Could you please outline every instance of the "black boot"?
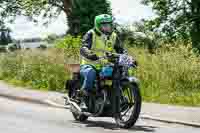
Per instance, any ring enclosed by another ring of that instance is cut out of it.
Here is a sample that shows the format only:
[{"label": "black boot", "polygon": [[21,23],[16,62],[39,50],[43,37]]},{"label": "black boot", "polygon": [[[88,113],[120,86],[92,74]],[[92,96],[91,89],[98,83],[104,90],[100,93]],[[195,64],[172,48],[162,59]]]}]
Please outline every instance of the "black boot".
[{"label": "black boot", "polygon": [[82,112],[87,112],[88,110],[88,106],[87,105],[89,100],[89,96],[86,90],[87,89],[82,89],[81,92],[82,93],[81,100],[80,109],[81,107]]}]

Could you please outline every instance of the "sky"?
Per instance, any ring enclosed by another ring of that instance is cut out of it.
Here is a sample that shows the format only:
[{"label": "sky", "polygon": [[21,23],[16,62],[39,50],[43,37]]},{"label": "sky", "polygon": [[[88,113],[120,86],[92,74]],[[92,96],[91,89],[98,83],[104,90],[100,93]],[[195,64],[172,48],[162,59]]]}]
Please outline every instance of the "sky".
[{"label": "sky", "polygon": [[[66,20],[64,13],[63,12],[56,20],[51,23],[48,27],[42,26],[42,23],[38,24],[40,25],[35,25],[34,23],[27,20],[28,19],[22,16],[18,16],[14,23],[13,24],[9,24],[9,26],[12,30],[13,31],[11,35],[16,39],[32,38],[37,37],[44,37],[49,34],[55,33],[56,34],[61,34],[65,33],[67,29]],[[141,4],[140,3],[141,0],[108,0],[111,2],[112,10],[117,22],[122,23],[131,23],[135,21],[138,21],[143,18],[147,18],[145,19],[151,18],[155,15],[154,14],[151,8],[143,5]]]},{"label": "sky", "polygon": [[135,21],[137,21],[144,18],[149,19],[147,18],[151,18],[155,15],[154,14],[151,8],[147,6],[142,5],[140,2],[142,0],[109,0],[111,1],[111,5],[113,10],[113,14],[114,14],[117,20],[123,23],[127,23],[127,22],[129,23]]}]

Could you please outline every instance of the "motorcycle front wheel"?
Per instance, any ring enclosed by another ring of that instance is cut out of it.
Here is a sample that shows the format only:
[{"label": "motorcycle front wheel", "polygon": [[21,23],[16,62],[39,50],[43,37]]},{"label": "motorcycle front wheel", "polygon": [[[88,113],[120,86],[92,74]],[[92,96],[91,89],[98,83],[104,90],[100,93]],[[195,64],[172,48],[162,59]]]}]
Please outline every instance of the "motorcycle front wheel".
[{"label": "motorcycle front wheel", "polygon": [[140,92],[138,85],[130,83],[129,83],[122,85],[122,97],[124,100],[120,100],[121,102],[125,100],[125,102],[124,105],[121,105],[120,115],[116,116],[115,119],[115,120],[117,124],[120,128],[131,128],[136,122],[139,117],[140,112],[141,110],[141,106],[142,100]]}]

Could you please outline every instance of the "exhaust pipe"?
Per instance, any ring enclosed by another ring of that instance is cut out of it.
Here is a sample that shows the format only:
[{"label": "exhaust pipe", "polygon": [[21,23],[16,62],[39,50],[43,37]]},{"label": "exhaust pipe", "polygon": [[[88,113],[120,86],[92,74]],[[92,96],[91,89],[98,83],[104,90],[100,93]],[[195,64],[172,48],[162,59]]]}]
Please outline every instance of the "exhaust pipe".
[{"label": "exhaust pipe", "polygon": [[76,113],[80,115],[84,115],[90,117],[88,116],[92,116],[92,114],[87,112],[82,112],[81,109],[76,102],[70,101],[69,101],[71,108],[70,106],[70,111]]},{"label": "exhaust pipe", "polygon": [[70,108],[71,112],[77,113],[80,114],[82,113],[81,109],[78,105],[78,104],[70,100],[69,101],[71,107]]}]

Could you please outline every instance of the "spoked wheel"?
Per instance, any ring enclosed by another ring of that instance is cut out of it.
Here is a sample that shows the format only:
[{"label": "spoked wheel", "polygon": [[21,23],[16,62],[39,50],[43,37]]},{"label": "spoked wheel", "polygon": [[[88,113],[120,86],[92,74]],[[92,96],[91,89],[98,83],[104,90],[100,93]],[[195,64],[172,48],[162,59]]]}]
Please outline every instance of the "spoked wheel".
[{"label": "spoked wheel", "polygon": [[127,85],[123,85],[122,88],[123,88],[122,97],[120,101],[121,101],[121,106],[120,115],[117,117],[115,117],[115,120],[118,125],[122,128],[131,128],[136,122],[139,116],[141,109],[141,100],[142,102],[140,91],[137,85],[129,83]]}]

